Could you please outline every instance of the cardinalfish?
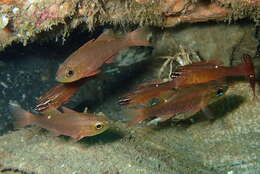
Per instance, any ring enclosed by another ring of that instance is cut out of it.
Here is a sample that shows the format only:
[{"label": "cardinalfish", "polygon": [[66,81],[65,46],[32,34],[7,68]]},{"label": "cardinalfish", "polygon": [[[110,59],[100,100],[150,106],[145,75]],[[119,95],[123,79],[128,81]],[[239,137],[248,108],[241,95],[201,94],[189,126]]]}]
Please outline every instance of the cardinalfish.
[{"label": "cardinalfish", "polygon": [[173,88],[178,88],[194,84],[205,83],[211,81],[222,79],[226,77],[239,76],[245,76],[249,81],[251,88],[252,88],[254,97],[255,97],[255,85],[256,83],[254,66],[252,62],[251,57],[248,55],[244,54],[242,58],[243,63],[233,67],[227,67],[222,65],[215,60],[207,62],[201,61],[203,62],[199,62],[181,67],[178,71],[172,74],[172,76],[173,80],[169,82]]},{"label": "cardinalfish", "polygon": [[201,110],[205,110],[206,106],[214,102],[224,95],[228,88],[227,84],[222,81],[213,81],[208,83],[198,84],[182,88],[173,90],[172,96],[167,98],[164,102],[161,102],[153,106],[144,108],[132,109],[129,111],[130,115],[136,116],[134,120],[131,121],[128,125],[130,126],[135,125],[145,120],[150,118],[157,117],[156,120],[162,122],[169,119],[173,117],[178,119],[178,116],[186,113],[193,114]]},{"label": "cardinalfish", "polygon": [[93,136],[101,133],[105,131],[109,128],[109,122],[107,118],[103,116],[97,116],[92,114],[80,113],[77,112],[65,107],[62,107],[62,112],[58,110],[53,108],[46,111],[39,116],[33,114],[23,109],[16,105],[10,105],[10,109],[14,116],[14,127],[24,127],[30,125],[35,125],[48,130],[52,132],[54,136],[64,135],[72,137],[77,141],[85,137],[89,136]]},{"label": "cardinalfish", "polygon": [[49,106],[56,109],[60,107],[63,104],[69,101],[72,96],[76,93],[81,86],[85,83],[86,79],[82,79],[75,82],[69,83],[61,83],[57,85],[52,88],[42,96],[40,98],[37,102],[37,104],[35,108],[36,111],[41,112],[47,109]]},{"label": "cardinalfish", "polygon": [[95,41],[94,39],[86,43],[77,50],[66,59],[64,63],[59,66],[56,76],[57,81],[64,83],[71,82],[78,80],[85,77],[89,77],[95,75],[100,72],[100,68],[103,64],[108,63],[112,63],[117,53],[126,48],[133,46],[150,46],[149,39],[149,32],[145,29],[138,29],[123,36],[119,37],[112,36],[107,33],[101,34]]},{"label": "cardinalfish", "polygon": [[145,83],[140,85],[132,91],[122,97],[121,98],[118,102],[118,104],[123,105],[132,106],[137,105],[141,105],[146,104],[153,99],[160,98],[164,98],[171,95],[173,91],[167,86],[165,85],[160,85],[165,83],[156,82],[152,82],[150,83]]},{"label": "cardinalfish", "polygon": [[163,93],[167,94],[167,90],[174,88],[180,88],[191,85],[196,84],[205,83],[216,80],[231,76],[245,76],[249,80],[251,88],[252,88],[254,97],[255,97],[255,82],[256,84],[254,66],[251,60],[251,57],[245,54],[242,59],[243,63],[238,65],[234,67],[229,67],[223,66],[221,62],[216,60],[204,61],[194,63],[180,67],[177,72],[172,73],[172,80],[168,82],[160,83],[161,82],[150,83],[146,83],[135,89],[121,98],[118,103],[121,105],[125,105],[129,106],[133,105],[142,104],[147,102],[154,98],[158,98]]}]

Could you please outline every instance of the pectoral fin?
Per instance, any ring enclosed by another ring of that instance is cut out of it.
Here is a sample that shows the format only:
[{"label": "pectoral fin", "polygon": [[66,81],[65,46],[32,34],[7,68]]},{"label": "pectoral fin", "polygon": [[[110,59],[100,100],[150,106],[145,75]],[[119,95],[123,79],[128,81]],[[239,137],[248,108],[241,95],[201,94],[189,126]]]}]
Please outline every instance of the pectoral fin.
[{"label": "pectoral fin", "polygon": [[175,115],[171,114],[167,114],[165,115],[161,115],[160,117],[156,118],[158,122],[163,122],[173,117]]}]

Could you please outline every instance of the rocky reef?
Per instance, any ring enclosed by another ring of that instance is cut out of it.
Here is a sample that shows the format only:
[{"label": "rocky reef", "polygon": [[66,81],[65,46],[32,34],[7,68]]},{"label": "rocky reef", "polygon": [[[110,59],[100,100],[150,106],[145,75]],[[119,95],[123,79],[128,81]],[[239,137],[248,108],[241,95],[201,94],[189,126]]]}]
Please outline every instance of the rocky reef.
[{"label": "rocky reef", "polygon": [[[0,50],[0,92],[0,169],[0,173],[7,174],[11,173],[38,174],[94,174],[169,174],[173,173],[210,174],[224,173],[229,174],[260,174],[260,124],[259,85],[256,89],[257,98],[253,99],[252,91],[246,81],[237,82],[229,88],[224,98],[209,106],[214,117],[210,122],[201,111],[190,119],[177,123],[169,122],[156,126],[141,125],[130,128],[126,127],[126,108],[117,104],[118,98],[141,83],[156,79],[167,79],[174,65],[178,61],[219,59],[227,66],[240,64],[242,53],[249,54],[252,58],[259,81],[259,33],[260,1],[256,0],[122,0],[27,0],[23,1],[13,0],[0,0]],[[152,36],[152,48],[132,47],[120,52],[114,62],[103,67],[101,73],[87,82],[66,106],[81,112],[87,107],[90,112],[101,112],[108,116],[114,123],[108,131],[94,137],[87,137],[76,143],[71,141],[68,137],[54,137],[48,132],[35,127],[14,130],[12,126],[12,117],[8,110],[8,103],[16,101],[29,111],[35,105],[36,99],[55,84],[55,73],[59,64],[82,44],[102,33],[99,27],[112,28],[116,31],[125,32],[137,26],[148,26]]]},{"label": "rocky reef", "polygon": [[210,20],[232,22],[243,18],[247,18],[258,23],[260,12],[260,3],[256,0],[214,0],[216,1],[204,0],[189,1],[183,0],[127,0],[123,1],[113,0],[73,0],[69,1],[59,0],[27,0],[23,1],[15,0],[0,0],[1,7],[0,10],[0,48],[2,49],[14,41],[23,43],[24,45],[35,40],[51,40],[66,39],[70,32],[78,26],[82,26],[82,30],[86,29],[91,30],[100,25],[110,24],[118,26],[139,25],[143,26],[145,25],[163,27],[171,27],[181,23],[187,23],[204,22]]},{"label": "rocky reef", "polygon": [[[167,124],[159,126],[143,126],[128,128],[120,120],[125,120],[125,108],[116,104],[118,98],[134,86],[144,81],[157,78],[162,65],[165,61],[164,56],[170,57],[181,52],[195,57],[199,51],[201,57],[208,59],[212,56],[220,59],[228,65],[238,63],[240,59],[240,52],[247,52],[253,55],[256,51],[258,43],[254,24],[241,24],[231,25],[210,23],[212,24],[203,24],[189,25],[185,27],[169,29],[162,32],[154,31],[159,39],[154,50],[141,48],[131,48],[124,51],[119,54],[115,63],[104,68],[102,74],[88,82],[72,100],[68,105],[81,111],[86,105],[92,111],[105,113],[115,122],[110,130],[98,136],[86,138],[77,143],[73,143],[65,137],[53,137],[47,132],[34,127],[10,132],[0,137],[0,169],[2,173],[35,173],[40,174],[51,173],[55,174],[72,173],[128,174],[187,173],[195,174],[200,173],[259,173],[260,164],[259,157],[259,100],[254,100],[248,84],[244,82],[238,83],[229,89],[225,98],[210,106],[215,118],[213,122],[206,119],[204,113],[199,113],[194,116],[192,122],[188,120],[177,124]],[[45,56],[45,52],[52,48],[37,49],[31,46],[17,49],[17,53],[6,52],[5,57],[15,55],[26,49],[23,59],[19,56],[18,66],[14,66],[16,61],[4,65],[11,65],[25,72],[17,74],[14,68],[4,68],[1,74],[1,81],[7,83],[7,88],[1,87],[4,92],[1,109],[7,107],[9,100],[15,100],[27,108],[31,108],[35,104],[34,97],[38,96],[51,86],[58,61],[65,58],[70,51],[63,48],[64,52],[54,50]],[[16,96],[10,96],[14,89],[19,89]],[[30,92],[26,89],[34,84],[34,90]],[[254,58],[255,66],[259,67],[258,61]],[[222,31],[229,33],[228,39]],[[78,46],[70,43],[67,47],[72,44],[75,50]],[[9,78],[5,75],[10,69]],[[167,76],[168,69],[166,66],[165,75]],[[259,96],[259,87],[257,87],[257,96]],[[23,98],[23,94],[27,94],[27,98]],[[2,116],[10,116],[8,112]],[[196,43],[188,42],[190,40]]]}]

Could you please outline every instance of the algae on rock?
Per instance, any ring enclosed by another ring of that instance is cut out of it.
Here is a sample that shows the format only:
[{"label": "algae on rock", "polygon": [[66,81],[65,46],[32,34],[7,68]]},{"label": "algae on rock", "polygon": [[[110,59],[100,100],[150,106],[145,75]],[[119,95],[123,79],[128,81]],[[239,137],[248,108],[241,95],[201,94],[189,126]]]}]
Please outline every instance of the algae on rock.
[{"label": "algae on rock", "polygon": [[[5,28],[0,30],[0,46],[2,49],[14,41],[21,42],[25,45],[29,42],[37,40],[44,36],[38,34],[47,31],[54,32],[57,36],[61,35],[65,36],[75,28],[81,24],[85,24],[85,28],[92,29],[98,26],[106,24],[125,26],[136,24],[142,26],[154,26],[161,27],[172,26],[184,22],[195,22],[213,20],[222,20],[234,21],[239,19],[248,17],[257,22],[259,20],[260,8],[258,1],[255,4],[250,1],[241,0],[237,1],[233,0],[225,0],[209,1],[205,0],[195,1],[175,0],[165,1],[157,0],[140,2],[133,0],[126,0],[122,1],[114,0],[74,0],[68,1],[58,0],[48,1],[50,0],[19,1],[12,1],[2,2],[0,11],[1,21],[5,20],[0,24],[0,28]],[[51,39],[58,38],[55,36],[46,34],[44,37]],[[212,12],[207,10],[208,6],[212,8]]]}]

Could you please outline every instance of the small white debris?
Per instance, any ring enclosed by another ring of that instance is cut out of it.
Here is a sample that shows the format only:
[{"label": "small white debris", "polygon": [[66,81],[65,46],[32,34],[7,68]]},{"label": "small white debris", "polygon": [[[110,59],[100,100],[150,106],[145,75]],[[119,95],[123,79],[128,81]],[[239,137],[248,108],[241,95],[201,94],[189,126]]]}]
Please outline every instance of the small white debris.
[{"label": "small white debris", "polygon": [[26,36],[30,36],[30,32],[27,31],[25,34]]},{"label": "small white debris", "polygon": [[33,3],[37,0],[28,0],[29,3]]},{"label": "small white debris", "polygon": [[85,107],[83,113],[88,113],[88,107]]},{"label": "small white debris", "polygon": [[25,100],[26,96],[26,94],[22,94],[22,100]]},{"label": "small white debris", "polygon": [[15,14],[17,14],[17,13],[19,10],[19,8],[15,7],[12,9],[12,12]]},{"label": "small white debris", "polygon": [[8,17],[4,14],[0,16],[0,29],[4,29],[7,25],[9,21]]},{"label": "small white debris", "polygon": [[2,82],[0,82],[0,83],[4,88],[8,88],[8,85],[6,83]]},{"label": "small white debris", "polygon": [[99,112],[95,115],[101,116],[105,116],[106,115],[102,112]]},{"label": "small white debris", "polygon": [[228,171],[227,174],[235,174],[234,171]]},{"label": "small white debris", "polygon": [[9,100],[8,104],[9,102],[9,106],[10,105],[18,107],[20,107],[19,103],[15,100]]},{"label": "small white debris", "polygon": [[24,138],[23,137],[20,139],[22,143],[23,141],[24,143]]}]

